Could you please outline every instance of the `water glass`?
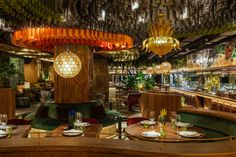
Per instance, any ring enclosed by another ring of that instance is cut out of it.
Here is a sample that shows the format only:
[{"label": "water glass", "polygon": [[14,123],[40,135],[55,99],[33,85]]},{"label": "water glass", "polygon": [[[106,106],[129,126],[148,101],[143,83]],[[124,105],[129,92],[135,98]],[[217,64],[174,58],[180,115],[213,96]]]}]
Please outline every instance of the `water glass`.
[{"label": "water glass", "polygon": [[2,125],[6,125],[8,121],[8,119],[7,114],[0,114],[0,124]]},{"label": "water glass", "polygon": [[82,113],[80,112],[76,112],[75,115],[75,122],[80,123],[82,122]]},{"label": "water glass", "polygon": [[154,122],[155,120],[155,111],[150,111],[150,116],[149,117],[150,121]]}]

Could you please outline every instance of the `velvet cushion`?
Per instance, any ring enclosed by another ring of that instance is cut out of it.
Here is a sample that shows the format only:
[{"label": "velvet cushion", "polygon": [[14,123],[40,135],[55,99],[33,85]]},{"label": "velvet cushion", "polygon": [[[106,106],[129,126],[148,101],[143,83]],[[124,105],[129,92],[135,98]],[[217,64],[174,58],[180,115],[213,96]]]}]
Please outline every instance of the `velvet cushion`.
[{"label": "velvet cushion", "polygon": [[56,104],[50,103],[46,105],[49,107],[48,112],[48,118],[57,119],[57,113],[56,106],[57,108]]},{"label": "velvet cushion", "polygon": [[100,124],[96,119],[90,118],[83,118],[82,122],[83,120],[83,122],[87,122],[91,124]]},{"label": "velvet cushion", "polygon": [[71,109],[63,107],[62,107],[58,107],[56,108],[57,114],[57,119],[62,120],[68,120],[69,114],[69,110]]},{"label": "velvet cushion", "polygon": [[19,119],[9,119],[8,122],[8,124],[17,125],[30,125],[31,124],[31,120]]},{"label": "velvet cushion", "polygon": [[139,117],[131,117],[133,118],[128,118],[127,122],[127,126],[137,123],[143,120],[149,120],[147,118]]},{"label": "velvet cushion", "polygon": [[46,106],[42,104],[41,104],[36,113],[35,117],[38,118],[48,118],[48,110],[49,110],[48,106]]},{"label": "velvet cushion", "polygon": [[106,113],[104,107],[102,105],[98,105],[100,106],[97,106],[90,108],[90,117],[93,118],[97,119],[104,118],[106,117]]}]

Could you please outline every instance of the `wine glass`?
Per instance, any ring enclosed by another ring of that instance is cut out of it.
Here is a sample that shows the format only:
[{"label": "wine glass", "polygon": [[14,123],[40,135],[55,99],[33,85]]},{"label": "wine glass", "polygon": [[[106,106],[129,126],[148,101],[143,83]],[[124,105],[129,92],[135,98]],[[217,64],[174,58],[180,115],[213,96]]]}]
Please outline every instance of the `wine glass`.
[{"label": "wine glass", "polygon": [[76,112],[75,115],[75,122],[80,123],[82,122],[82,113],[80,112]]},{"label": "wine glass", "polygon": [[150,115],[149,118],[152,123],[155,121],[155,111],[150,111]]},{"label": "wine glass", "polygon": [[8,121],[7,114],[0,114],[0,121],[1,125],[6,125]]},{"label": "wine glass", "polygon": [[176,127],[176,112],[175,111],[171,111],[170,116],[171,123],[171,127],[174,128]]}]

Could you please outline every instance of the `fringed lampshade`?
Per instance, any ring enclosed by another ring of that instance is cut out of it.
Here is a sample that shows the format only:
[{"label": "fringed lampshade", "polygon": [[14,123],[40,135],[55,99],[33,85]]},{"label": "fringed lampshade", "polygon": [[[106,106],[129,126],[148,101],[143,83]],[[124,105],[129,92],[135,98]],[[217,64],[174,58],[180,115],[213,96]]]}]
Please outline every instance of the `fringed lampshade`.
[{"label": "fringed lampshade", "polygon": [[147,67],[146,71],[147,72],[145,73],[150,75],[154,73],[154,71],[153,67],[149,66],[151,67]]},{"label": "fringed lampshade", "polygon": [[63,52],[58,55],[55,60],[53,65],[55,70],[57,74],[64,78],[72,78],[76,76],[80,71],[82,67],[82,64],[80,59],[75,53],[71,53],[73,52],[67,50],[66,52]]}]

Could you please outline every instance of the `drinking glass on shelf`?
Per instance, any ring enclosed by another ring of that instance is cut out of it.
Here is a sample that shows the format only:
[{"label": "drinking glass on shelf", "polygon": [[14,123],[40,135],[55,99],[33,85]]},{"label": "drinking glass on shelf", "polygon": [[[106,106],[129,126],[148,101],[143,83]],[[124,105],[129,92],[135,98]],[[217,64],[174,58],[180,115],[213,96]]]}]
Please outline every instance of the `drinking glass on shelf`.
[{"label": "drinking glass on shelf", "polygon": [[80,112],[76,112],[75,115],[75,122],[80,123],[82,122],[82,113]]},{"label": "drinking glass on shelf", "polygon": [[8,121],[7,114],[0,114],[0,124],[2,125],[6,125]]}]

